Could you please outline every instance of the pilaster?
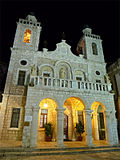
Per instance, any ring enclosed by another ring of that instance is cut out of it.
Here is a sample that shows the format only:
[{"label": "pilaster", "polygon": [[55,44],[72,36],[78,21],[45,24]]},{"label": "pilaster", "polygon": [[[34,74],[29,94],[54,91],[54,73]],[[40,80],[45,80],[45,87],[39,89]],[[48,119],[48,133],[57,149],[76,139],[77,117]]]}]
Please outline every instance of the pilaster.
[{"label": "pilaster", "polygon": [[117,125],[117,121],[115,115],[115,111],[106,110],[105,113],[106,117],[106,121],[107,133],[107,138],[108,142],[110,145],[114,145],[118,144],[118,140]]}]

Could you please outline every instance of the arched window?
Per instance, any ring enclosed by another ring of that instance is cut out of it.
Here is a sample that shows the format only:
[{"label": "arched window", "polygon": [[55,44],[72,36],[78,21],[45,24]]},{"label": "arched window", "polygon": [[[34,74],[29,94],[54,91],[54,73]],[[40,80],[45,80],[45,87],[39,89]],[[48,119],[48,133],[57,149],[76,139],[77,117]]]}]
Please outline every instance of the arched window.
[{"label": "arched window", "polygon": [[98,55],[97,48],[97,47],[96,43],[92,43],[92,50],[94,55]]},{"label": "arched window", "polygon": [[30,43],[31,39],[31,30],[30,29],[26,29],[24,35],[24,43]]}]

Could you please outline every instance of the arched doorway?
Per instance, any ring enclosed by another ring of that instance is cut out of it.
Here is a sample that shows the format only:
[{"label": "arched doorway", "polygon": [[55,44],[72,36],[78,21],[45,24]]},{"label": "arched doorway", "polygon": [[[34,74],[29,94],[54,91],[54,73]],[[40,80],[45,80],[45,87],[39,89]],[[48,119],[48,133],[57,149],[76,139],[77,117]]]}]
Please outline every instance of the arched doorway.
[{"label": "arched doorway", "polygon": [[92,105],[91,109],[93,110],[92,117],[92,132],[93,140],[106,140],[106,130],[105,115],[105,108],[103,104],[99,102],[94,102]]},{"label": "arched doorway", "polygon": [[[64,112],[64,140],[73,140],[73,141],[77,140],[78,135],[77,135],[75,127],[76,127],[76,123],[79,123],[80,120],[84,125],[85,127],[85,115],[83,110],[85,109],[85,106],[81,99],[80,99],[76,97],[71,97],[69,98],[65,101],[64,106],[67,109]],[[85,133],[83,133],[83,140],[85,140]]]},{"label": "arched doorway", "polygon": [[46,98],[41,101],[39,106],[40,106],[39,114],[38,123],[38,136],[37,140],[40,141],[45,141],[45,124],[51,122],[52,124],[52,141],[56,141],[57,127],[57,116],[56,111],[57,105],[55,101],[53,99],[49,98]]}]

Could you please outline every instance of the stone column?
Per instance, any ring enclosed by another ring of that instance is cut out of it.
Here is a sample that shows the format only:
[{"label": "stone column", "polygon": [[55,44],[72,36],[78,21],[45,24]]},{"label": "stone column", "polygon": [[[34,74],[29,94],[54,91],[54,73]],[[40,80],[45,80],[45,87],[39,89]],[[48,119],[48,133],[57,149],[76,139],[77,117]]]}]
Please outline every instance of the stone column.
[{"label": "stone column", "polygon": [[30,147],[30,130],[31,126],[32,114],[32,107],[26,106],[25,108],[25,112],[24,125],[22,139],[22,147]]},{"label": "stone column", "polygon": [[64,141],[63,143],[64,135],[64,127],[63,129],[64,125],[64,117],[63,116],[65,108],[59,108],[55,109],[57,110],[57,146],[60,147],[64,147]]},{"label": "stone column", "polygon": [[86,142],[88,146],[93,146],[93,142],[92,133],[92,129],[91,116],[91,112],[93,111],[89,110],[85,110],[85,122],[86,136]]},{"label": "stone column", "polygon": [[115,114],[111,112],[113,111],[106,110],[105,113],[106,117],[106,121],[107,135],[107,139],[109,144],[111,145],[118,144],[118,140],[117,129],[116,124],[117,126],[116,120],[114,115],[111,114]]},{"label": "stone column", "polygon": [[32,121],[31,127],[30,140],[30,147],[36,147],[37,145],[37,141],[38,127],[38,115],[40,107],[36,105],[37,106],[33,106],[32,110],[33,108]]}]

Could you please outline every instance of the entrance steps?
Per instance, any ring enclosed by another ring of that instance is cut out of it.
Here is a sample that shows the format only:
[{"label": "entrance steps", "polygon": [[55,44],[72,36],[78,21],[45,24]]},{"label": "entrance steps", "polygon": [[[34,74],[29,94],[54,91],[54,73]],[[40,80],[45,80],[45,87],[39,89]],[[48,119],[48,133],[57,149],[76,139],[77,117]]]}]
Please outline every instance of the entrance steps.
[{"label": "entrance steps", "polygon": [[73,147],[65,148],[1,148],[0,151],[0,157],[14,157],[19,156],[19,157],[23,156],[27,157],[32,156],[41,156],[58,155],[66,155],[81,154],[92,153],[109,152],[120,152],[120,145],[117,145],[113,146],[105,146],[89,147],[77,147],[71,148]]}]

